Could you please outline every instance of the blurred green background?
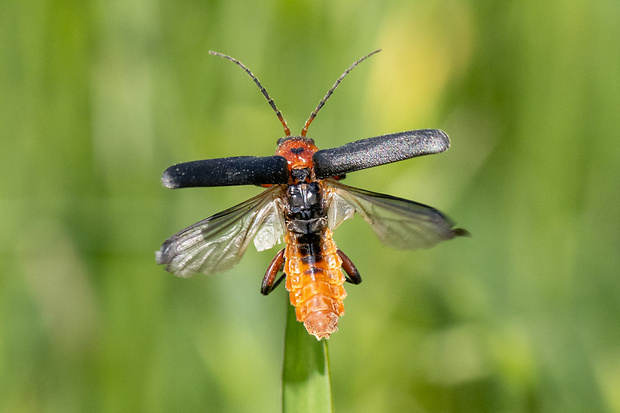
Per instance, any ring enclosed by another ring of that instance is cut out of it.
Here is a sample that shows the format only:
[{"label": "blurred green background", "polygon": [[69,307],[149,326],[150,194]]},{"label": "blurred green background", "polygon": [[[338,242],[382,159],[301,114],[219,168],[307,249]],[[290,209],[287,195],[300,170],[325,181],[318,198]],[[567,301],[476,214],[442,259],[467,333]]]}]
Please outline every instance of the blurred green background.
[{"label": "blurred green background", "polygon": [[314,122],[308,134],[323,149],[366,137],[410,129],[441,128],[451,136],[452,148],[445,153],[350,174],[345,183],[434,205],[474,234],[423,252],[394,251],[382,246],[362,219],[349,220],[336,231],[336,242],[359,267],[365,282],[347,287],[346,314],[329,342],[335,407],[337,412],[620,412],[620,56],[620,4],[617,0],[503,1],[191,1],[147,0],[71,1],[11,0],[0,3],[0,257],[0,412],[269,412],[278,411],[286,298],[283,287],[266,298],[258,294],[261,279],[276,250],[258,253],[251,247],[239,265],[224,275],[177,280],[154,263],[154,252],[165,238],[182,228],[259,193],[256,187],[166,190],[159,184],[162,171],[172,163],[215,157],[272,154],[283,129],[251,80],[231,63],[207,54],[210,49],[233,55],[250,67],[269,91],[296,134],[325,92],[353,61],[378,47],[384,50],[352,71]]}]

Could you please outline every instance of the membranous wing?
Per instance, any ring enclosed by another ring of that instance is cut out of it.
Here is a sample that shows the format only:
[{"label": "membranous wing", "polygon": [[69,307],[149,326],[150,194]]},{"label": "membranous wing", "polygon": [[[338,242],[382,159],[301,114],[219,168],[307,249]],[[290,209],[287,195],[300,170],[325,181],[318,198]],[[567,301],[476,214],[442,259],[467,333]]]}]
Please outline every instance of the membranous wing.
[{"label": "membranous wing", "polygon": [[383,244],[398,249],[410,249],[429,248],[442,241],[466,234],[465,230],[453,227],[452,222],[439,211],[427,205],[404,199],[348,186],[332,179],[323,181],[327,191],[328,213],[328,223],[331,228],[335,228],[345,220],[352,217],[354,213],[359,213],[370,225]]},{"label": "membranous wing", "polygon": [[237,264],[253,238],[258,251],[270,248],[282,240],[285,228],[280,205],[283,187],[275,185],[258,195],[244,202],[201,221],[183,230],[167,239],[156,253],[157,264],[166,264],[166,270],[180,277],[188,277],[196,273],[212,274],[225,271]]}]

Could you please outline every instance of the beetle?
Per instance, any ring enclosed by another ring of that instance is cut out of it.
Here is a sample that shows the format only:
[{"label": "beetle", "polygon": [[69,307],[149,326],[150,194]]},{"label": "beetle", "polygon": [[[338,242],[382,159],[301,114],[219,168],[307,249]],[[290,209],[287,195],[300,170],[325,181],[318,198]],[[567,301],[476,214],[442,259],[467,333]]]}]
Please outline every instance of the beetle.
[{"label": "beetle", "polygon": [[242,156],[179,163],[168,168],[161,179],[166,188],[204,187],[238,185],[260,185],[268,188],[257,196],[190,226],[167,239],[156,253],[156,261],[176,276],[187,277],[197,273],[211,274],[226,271],[238,263],[252,239],[257,250],[262,251],[284,241],[285,247],[277,253],[265,273],[260,290],[263,295],[270,294],[285,278],[291,304],[296,307],[296,317],[317,340],[328,337],[337,330],[338,320],[344,313],[343,299],[347,296],[343,283],[360,284],[361,276],[354,264],[335,244],[332,231],[356,213],[360,214],[370,225],[383,244],[400,249],[430,248],[441,241],[468,234],[466,230],[454,226],[444,214],[429,206],[405,199],[344,185],[340,181],[347,173],[419,156],[444,152],[449,146],[449,138],[443,131],[435,129],[415,130],[389,134],[356,141],[336,148],[319,150],[312,139],[306,136],[309,125],[343,79],[354,67],[381,50],[377,50],[358,60],[340,76],[308,118],[299,136],[293,136],[283,116],[261,83],[247,67],[232,57],[212,51],[208,53],[230,60],[245,71],[257,85],[283,126],[286,135],[278,140],[275,156],[262,157]]}]

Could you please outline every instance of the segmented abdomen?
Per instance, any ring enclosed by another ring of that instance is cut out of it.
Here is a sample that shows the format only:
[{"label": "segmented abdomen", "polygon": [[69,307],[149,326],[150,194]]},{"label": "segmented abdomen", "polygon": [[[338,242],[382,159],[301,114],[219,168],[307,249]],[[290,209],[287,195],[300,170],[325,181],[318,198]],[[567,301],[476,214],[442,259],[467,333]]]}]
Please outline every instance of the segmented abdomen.
[{"label": "segmented abdomen", "polygon": [[344,314],[343,300],[347,296],[343,285],[345,278],[340,269],[342,262],[337,253],[337,248],[333,240],[332,231],[325,226],[319,233],[302,235],[291,232],[287,232],[285,239],[286,243],[285,258],[286,288],[289,292],[291,304],[296,308],[297,321],[303,322],[308,332],[318,339],[327,338],[337,330],[338,318]]}]

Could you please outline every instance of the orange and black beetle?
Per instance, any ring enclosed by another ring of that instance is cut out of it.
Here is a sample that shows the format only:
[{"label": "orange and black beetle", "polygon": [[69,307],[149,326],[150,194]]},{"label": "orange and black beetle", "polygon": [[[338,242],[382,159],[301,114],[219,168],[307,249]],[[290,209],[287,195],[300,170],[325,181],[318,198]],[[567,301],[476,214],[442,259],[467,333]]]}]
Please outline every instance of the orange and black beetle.
[{"label": "orange and black beetle", "polygon": [[293,136],[280,112],[258,80],[241,62],[228,56],[212,52],[237,64],[254,80],[282,123],[286,136],[280,139],[274,157],[234,157],[181,163],[167,169],[161,179],[167,188],[223,186],[228,185],[260,185],[270,187],[255,197],[193,225],[167,239],[156,254],[157,263],[166,265],[166,270],[178,276],[187,277],[197,273],[211,274],[226,271],[237,263],[252,240],[259,251],[267,249],[284,240],[286,247],[279,251],[266,271],[260,292],[267,296],[285,277],[291,303],[295,307],[298,321],[303,322],[308,332],[318,339],[327,338],[337,329],[338,318],[344,314],[345,281],[355,284],[361,283],[360,274],[350,259],[335,245],[331,231],[357,212],[367,221],[384,244],[399,249],[429,248],[442,241],[466,234],[465,230],[457,228],[441,213],[434,208],[412,201],[348,186],[338,182],[346,173],[419,156],[442,152],[450,146],[448,136],[440,130],[429,129],[400,132],[357,141],[333,149],[319,150],[312,139],[306,137],[308,126],[344,77],[359,63],[379,50],[357,61],[341,75],[307,120],[299,136]]}]

